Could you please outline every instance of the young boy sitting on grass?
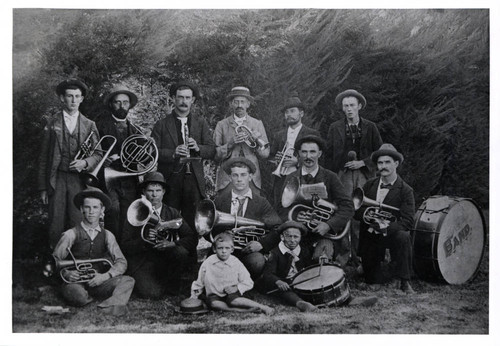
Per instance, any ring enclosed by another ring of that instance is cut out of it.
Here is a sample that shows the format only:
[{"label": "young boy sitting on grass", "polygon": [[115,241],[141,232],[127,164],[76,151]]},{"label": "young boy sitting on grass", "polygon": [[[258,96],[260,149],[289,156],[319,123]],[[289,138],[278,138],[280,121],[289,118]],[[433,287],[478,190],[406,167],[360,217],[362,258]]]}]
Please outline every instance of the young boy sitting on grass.
[{"label": "young boy sitting on grass", "polygon": [[217,235],[213,242],[213,248],[215,253],[206,259],[200,267],[197,280],[192,283],[191,293],[191,297],[196,298],[200,295],[205,287],[207,300],[207,304],[211,309],[226,311],[239,311],[237,312],[249,311],[248,308],[258,309],[267,314],[274,314],[274,309],[270,307],[251,300],[243,296],[243,294],[253,288],[253,282],[250,277],[249,273],[242,263],[232,254],[234,250],[234,243],[231,234],[224,232]]}]

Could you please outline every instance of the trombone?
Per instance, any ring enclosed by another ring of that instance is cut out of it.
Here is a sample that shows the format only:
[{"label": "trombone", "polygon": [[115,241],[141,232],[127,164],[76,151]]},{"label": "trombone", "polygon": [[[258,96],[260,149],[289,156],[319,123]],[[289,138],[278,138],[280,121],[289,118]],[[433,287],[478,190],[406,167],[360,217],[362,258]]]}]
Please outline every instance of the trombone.
[{"label": "trombone", "polygon": [[[83,183],[88,186],[92,186],[97,187],[99,182],[97,175],[100,170],[116,144],[117,140],[114,136],[109,135],[105,135],[99,140],[92,150],[88,151],[88,144],[86,144],[87,140],[82,144],[82,149],[83,149],[83,144],[85,144],[85,149],[80,151],[86,155],[78,153],[76,157],[80,156],[82,157],[78,159],[84,159],[93,155],[96,151],[105,153],[104,155],[96,167],[92,171],[86,172],[80,172],[80,178]],[[110,139],[111,143],[107,151],[100,148],[101,142],[106,139]],[[90,140],[93,130],[87,139]]]}]

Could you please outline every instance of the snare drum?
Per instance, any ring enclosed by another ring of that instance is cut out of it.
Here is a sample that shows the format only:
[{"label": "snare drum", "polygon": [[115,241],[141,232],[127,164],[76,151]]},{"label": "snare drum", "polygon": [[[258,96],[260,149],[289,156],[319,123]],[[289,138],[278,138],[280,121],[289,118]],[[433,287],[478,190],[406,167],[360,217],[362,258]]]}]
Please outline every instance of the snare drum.
[{"label": "snare drum", "polygon": [[477,273],[484,254],[486,239],[486,226],[483,214],[474,201],[470,199],[444,196],[432,196],[422,203],[415,216],[415,225],[413,235],[413,266],[418,276],[423,279],[442,281],[452,284],[463,284],[473,279]]},{"label": "snare drum", "polygon": [[315,265],[305,268],[296,275],[292,283],[294,291],[304,300],[313,304],[319,307],[338,306],[343,304],[349,299],[350,295],[349,287],[345,279],[344,271],[339,267],[329,264],[322,264],[320,273],[320,265]]}]

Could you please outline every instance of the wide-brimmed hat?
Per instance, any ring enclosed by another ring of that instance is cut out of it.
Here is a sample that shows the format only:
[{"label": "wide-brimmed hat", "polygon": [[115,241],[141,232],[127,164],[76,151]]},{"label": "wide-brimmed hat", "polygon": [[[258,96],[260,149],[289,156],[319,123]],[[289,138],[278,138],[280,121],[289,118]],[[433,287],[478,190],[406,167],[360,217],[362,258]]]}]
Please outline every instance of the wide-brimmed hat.
[{"label": "wide-brimmed hat", "polygon": [[192,298],[190,297],[181,301],[180,306],[175,308],[175,311],[179,313],[196,315],[197,314],[201,314],[209,312],[209,311],[203,301],[197,298]]},{"label": "wide-brimmed hat", "polygon": [[297,152],[299,152],[302,144],[305,142],[313,142],[317,144],[319,148],[319,150],[324,151],[325,149],[325,142],[319,137],[315,135],[310,135],[302,137],[296,140],[294,147]]},{"label": "wide-brimmed hat", "polygon": [[81,90],[82,94],[84,97],[87,95],[88,89],[87,85],[81,81],[77,79],[71,78],[73,79],[67,79],[63,81],[57,85],[56,90],[57,95],[64,95],[66,90],[73,88],[71,87],[76,87]]},{"label": "wide-brimmed hat", "polygon": [[335,99],[336,104],[340,107],[342,107],[342,100],[347,97],[356,97],[361,104],[364,109],[367,103],[366,99],[362,94],[357,91],[353,89],[348,89],[338,94]]},{"label": "wide-brimmed hat", "polygon": [[137,103],[138,102],[138,98],[136,94],[123,85],[117,85],[110,90],[109,94],[106,95],[104,99],[104,105],[108,105],[109,101],[112,100],[115,95],[121,94],[125,94],[129,96],[130,102],[130,109],[134,107]]},{"label": "wide-brimmed hat", "polygon": [[111,205],[111,199],[98,188],[92,187],[88,187],[88,188],[76,194],[73,200],[74,204],[76,208],[80,208],[82,205],[85,198],[95,198],[100,199],[106,209],[109,209]]},{"label": "wide-brimmed hat", "polygon": [[307,234],[308,230],[306,226],[302,223],[295,221],[286,221],[286,222],[280,225],[276,230],[279,234],[282,234],[286,229],[291,228],[296,228],[300,230],[301,234],[302,235],[303,235]]},{"label": "wide-brimmed hat", "polygon": [[282,110],[283,112],[290,108],[292,108],[296,107],[300,109],[304,110],[305,108],[302,102],[298,96],[298,93],[294,92],[292,93],[291,93],[289,97],[286,99],[285,104],[282,108]]},{"label": "wide-brimmed hat", "polygon": [[256,171],[256,167],[253,162],[252,162],[248,159],[244,157],[233,157],[224,162],[223,166],[223,170],[229,175],[231,175],[231,166],[235,163],[241,163],[247,166],[253,175]]},{"label": "wide-brimmed hat", "polygon": [[372,153],[371,156],[372,161],[376,163],[379,157],[382,156],[390,156],[395,160],[400,161],[398,162],[402,163],[404,159],[403,155],[396,150],[393,145],[388,143],[385,143],[381,145],[381,146],[378,150]]},{"label": "wide-brimmed hat", "polygon": [[251,102],[255,101],[254,100],[254,98],[250,95],[250,91],[248,88],[241,86],[235,86],[237,87],[233,87],[227,97],[228,100],[232,100],[235,97],[240,96],[245,97]]},{"label": "wide-brimmed hat", "polygon": [[179,88],[184,86],[187,87],[192,90],[193,94],[193,95],[197,100],[200,96],[199,91],[197,87],[194,83],[191,82],[186,80],[182,80],[173,84],[170,88],[169,93],[171,97],[175,97],[176,93]]},{"label": "wide-brimmed hat", "polygon": [[165,190],[165,193],[169,194],[167,193],[171,190],[165,179],[162,173],[157,171],[152,171],[154,172],[149,172],[144,175],[144,179],[142,183],[139,185],[140,189],[144,189],[147,185],[151,183],[155,183],[159,184],[163,186]]}]

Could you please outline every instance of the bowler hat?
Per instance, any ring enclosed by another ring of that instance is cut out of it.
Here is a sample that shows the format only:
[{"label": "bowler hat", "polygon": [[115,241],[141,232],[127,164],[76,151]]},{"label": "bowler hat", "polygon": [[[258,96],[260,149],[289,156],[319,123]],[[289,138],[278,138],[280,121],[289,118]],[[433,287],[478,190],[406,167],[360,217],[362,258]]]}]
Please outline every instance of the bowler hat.
[{"label": "bowler hat", "polygon": [[402,163],[404,159],[403,155],[396,150],[393,145],[388,143],[385,143],[381,145],[381,146],[378,150],[372,153],[371,156],[372,161],[376,163],[378,158],[381,156],[386,156],[384,155],[390,156],[395,160],[400,161],[398,162]]},{"label": "bowler hat", "polygon": [[255,101],[254,100],[254,98],[250,95],[250,91],[248,88],[241,86],[235,86],[237,87],[233,87],[227,97],[228,100],[232,100],[235,97],[240,96],[245,97],[251,102]]},{"label": "bowler hat", "polygon": [[181,87],[187,87],[192,90],[193,95],[197,100],[200,96],[199,91],[195,84],[191,82],[186,80],[182,80],[171,85],[169,93],[171,97],[175,97],[177,90]]},{"label": "bowler hat", "polygon": [[236,163],[241,163],[245,165],[249,168],[250,173],[254,174],[256,171],[256,167],[253,162],[246,158],[241,156],[242,157],[233,157],[224,162],[223,167],[224,171],[229,175],[231,174],[231,166]]},{"label": "bowler hat", "polygon": [[301,235],[305,235],[308,231],[308,230],[304,224],[300,222],[294,221],[286,221],[286,222],[280,225],[276,230],[279,234],[282,234],[286,229],[291,228],[296,228],[300,230],[301,234]]},{"label": "bowler hat", "polygon": [[289,97],[286,99],[285,104],[282,108],[282,110],[283,112],[290,108],[298,108],[304,110],[305,107],[304,106],[302,102],[298,96],[298,93],[294,92],[295,93],[291,93]]},{"label": "bowler hat", "polygon": [[82,96],[86,97],[88,90],[88,88],[86,84],[79,80],[74,78],[72,79],[67,79],[63,81],[57,85],[56,90],[57,95],[64,95],[66,90],[69,89],[76,87],[81,90]]},{"label": "bowler hat", "polygon": [[347,97],[354,97],[358,99],[358,100],[364,109],[367,103],[367,102],[365,98],[362,94],[357,91],[353,89],[348,89],[338,94],[335,99],[336,104],[340,107],[342,107],[342,100]]},{"label": "bowler hat", "polygon": [[83,190],[76,194],[73,200],[74,204],[76,208],[80,208],[82,205],[85,198],[95,198],[100,199],[106,209],[109,209],[111,205],[111,199],[98,188],[92,187],[88,187],[87,189]]},{"label": "bowler hat", "polygon": [[148,184],[152,183],[156,183],[162,185],[164,188],[166,193],[170,192],[170,188],[169,186],[166,182],[164,177],[162,173],[157,171],[152,171],[154,172],[149,172],[144,175],[144,179],[142,183],[140,185],[140,189],[145,189]]},{"label": "bowler hat", "polygon": [[130,109],[134,107],[137,103],[138,102],[138,98],[136,94],[131,91],[126,87],[123,85],[117,85],[110,90],[109,94],[105,96],[104,101],[104,105],[108,105],[109,101],[112,100],[115,95],[121,94],[125,94],[129,96],[130,102]]},{"label": "bowler hat", "polygon": [[209,312],[209,311],[204,303],[200,299],[191,297],[181,301],[180,306],[175,308],[175,311],[179,313],[188,314],[193,314],[193,315],[206,313]]},{"label": "bowler hat", "polygon": [[301,145],[306,142],[313,142],[317,144],[319,148],[319,150],[324,151],[325,147],[325,144],[323,140],[319,137],[315,135],[308,135],[301,138],[297,139],[294,147],[297,152],[300,151]]}]

